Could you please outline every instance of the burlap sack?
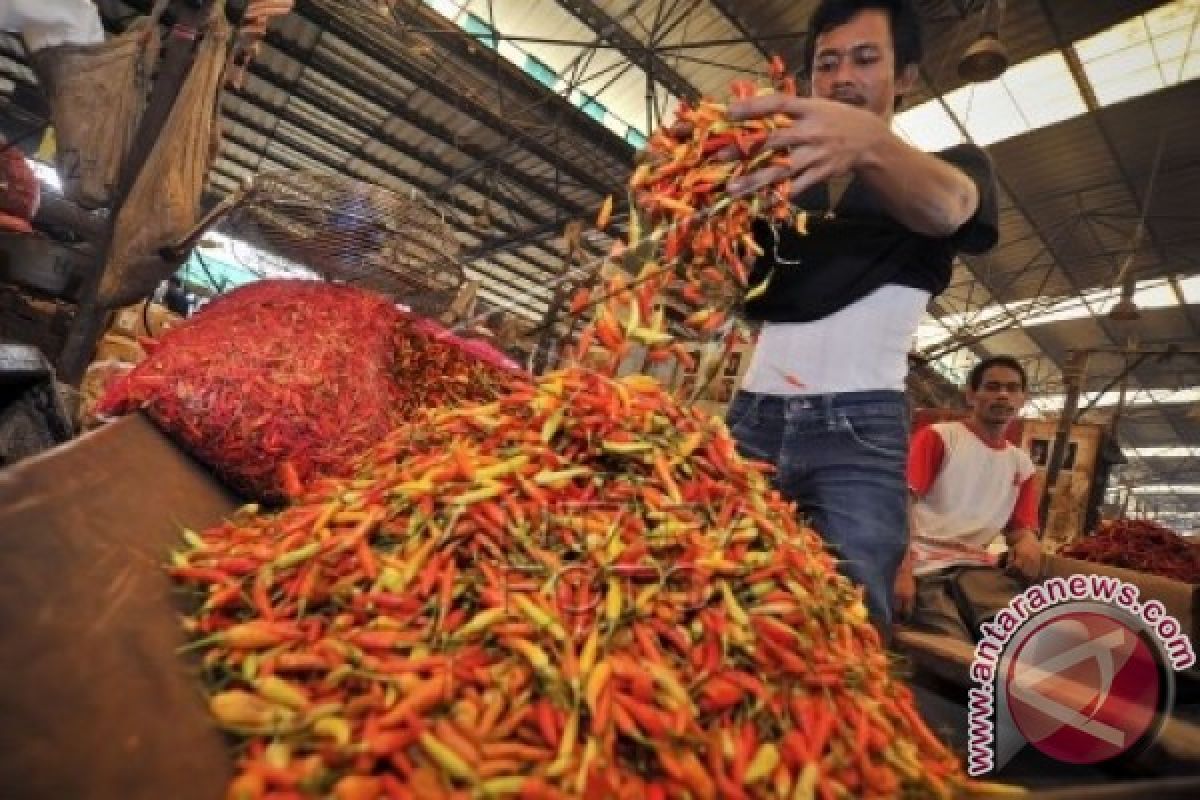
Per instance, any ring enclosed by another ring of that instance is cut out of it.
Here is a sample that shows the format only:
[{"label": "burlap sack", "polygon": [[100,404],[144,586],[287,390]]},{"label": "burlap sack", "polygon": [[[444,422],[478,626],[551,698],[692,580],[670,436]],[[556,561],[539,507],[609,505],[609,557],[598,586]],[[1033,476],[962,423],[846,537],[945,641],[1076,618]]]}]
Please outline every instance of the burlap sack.
[{"label": "burlap sack", "polygon": [[117,188],[121,168],[139,125],[159,48],[158,20],[166,3],[159,2],[151,15],[140,20],[124,33],[96,45],[62,45],[44,48],[32,54],[31,65],[46,95],[51,108],[57,146],[56,161],[65,196],[88,209],[110,206]]},{"label": "burlap sack", "polygon": [[217,102],[228,57],[230,30],[224,14],[224,3],[218,1],[205,28],[190,71],[159,136],[116,218],[109,258],[98,291],[98,302],[105,308],[118,308],[148,296],[160,282],[178,269],[180,263],[161,257],[160,250],[179,241],[193,228],[199,216],[204,180],[213,156],[218,129]]}]

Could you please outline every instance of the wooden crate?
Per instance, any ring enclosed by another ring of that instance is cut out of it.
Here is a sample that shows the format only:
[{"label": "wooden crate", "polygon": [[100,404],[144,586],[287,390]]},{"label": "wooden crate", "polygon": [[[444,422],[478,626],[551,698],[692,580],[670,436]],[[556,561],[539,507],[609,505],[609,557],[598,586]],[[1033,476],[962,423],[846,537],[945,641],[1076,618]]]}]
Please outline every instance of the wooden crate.
[{"label": "wooden crate", "polygon": [[[1098,452],[1103,441],[1104,431],[1103,426],[1092,424],[1074,424],[1070,430],[1066,454],[1044,527],[1043,538],[1048,550],[1055,551],[1083,534],[1096,469]],[[1024,420],[1022,427],[1022,446],[1030,455],[1038,472],[1038,481],[1042,495],[1046,492],[1046,471],[1058,426],[1058,420]]]}]

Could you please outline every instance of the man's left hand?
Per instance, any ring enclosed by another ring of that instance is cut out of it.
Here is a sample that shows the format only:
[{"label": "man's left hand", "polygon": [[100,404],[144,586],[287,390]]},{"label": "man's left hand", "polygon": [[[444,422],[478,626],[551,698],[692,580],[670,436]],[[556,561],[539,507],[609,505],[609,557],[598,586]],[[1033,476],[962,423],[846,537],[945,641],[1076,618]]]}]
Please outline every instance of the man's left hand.
[{"label": "man's left hand", "polygon": [[763,147],[787,152],[790,163],[765,167],[730,182],[728,188],[735,195],[751,193],[765,186],[791,178],[791,194],[798,194],[817,184],[847,173],[859,166],[863,157],[888,130],[880,118],[867,110],[832,100],[776,94],[736,101],[729,105],[729,114],[735,121],[784,114],[794,119],[790,125],[771,131]]},{"label": "man's left hand", "polygon": [[1029,581],[1035,581],[1041,574],[1042,551],[1041,542],[1032,531],[1026,530],[1021,532],[1009,546],[1009,556],[1008,565],[1010,569],[1014,569]]}]

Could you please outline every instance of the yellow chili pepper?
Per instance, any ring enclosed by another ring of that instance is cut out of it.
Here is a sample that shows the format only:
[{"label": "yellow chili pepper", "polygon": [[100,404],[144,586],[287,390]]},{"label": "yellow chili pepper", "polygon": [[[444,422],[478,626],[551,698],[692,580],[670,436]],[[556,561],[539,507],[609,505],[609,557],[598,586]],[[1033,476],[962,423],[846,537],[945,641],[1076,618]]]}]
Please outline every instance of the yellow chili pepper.
[{"label": "yellow chili pepper", "polygon": [[731,619],[737,624],[744,627],[749,626],[750,622],[749,614],[741,607],[729,586],[727,582],[721,581],[719,585],[722,593],[724,602]]},{"label": "yellow chili pepper", "polygon": [[585,688],[585,701],[590,711],[594,714],[598,705],[599,699],[612,674],[612,664],[606,660],[597,665],[588,678]]},{"label": "yellow chili pepper", "polygon": [[805,765],[793,788],[790,800],[814,800],[819,773],[819,763],[814,761]]},{"label": "yellow chili pepper", "polygon": [[272,702],[294,710],[301,711],[307,708],[311,701],[305,692],[295,685],[277,676],[272,675],[263,678],[255,682],[255,688],[262,697]]},{"label": "yellow chili pepper", "polygon": [[596,663],[596,659],[598,654],[599,638],[599,626],[592,626],[591,630],[588,637],[585,642],[580,654],[579,663],[580,674],[584,676],[590,675]]},{"label": "yellow chili pepper", "polygon": [[507,646],[524,656],[537,673],[553,678],[557,676],[549,658],[543,650],[533,643],[520,639],[510,639],[505,642]]},{"label": "yellow chili pepper", "polygon": [[549,444],[561,426],[566,413],[566,407],[561,407],[548,416],[542,426],[540,433],[541,441],[545,444]]},{"label": "yellow chili pepper", "polygon": [[351,736],[351,727],[347,720],[341,717],[332,716],[321,719],[314,723],[312,730],[316,735],[330,739],[339,746],[344,747],[349,743]]},{"label": "yellow chili pepper", "polygon": [[596,228],[603,231],[607,226],[610,220],[614,203],[614,196],[608,195],[604,200],[596,219]]},{"label": "yellow chili pepper", "polygon": [[548,777],[558,777],[565,773],[570,765],[570,757],[575,748],[579,727],[579,713],[577,709],[571,713],[564,728],[555,760],[545,769]]},{"label": "yellow chili pepper", "polygon": [[641,441],[623,442],[604,440],[602,443],[602,449],[606,452],[621,455],[632,455],[646,453],[654,450],[654,446],[650,443]]},{"label": "yellow chili pepper", "polygon": [[587,467],[573,467],[557,471],[543,470],[534,475],[534,482],[539,486],[557,488],[562,486],[576,478],[591,475],[591,469]]},{"label": "yellow chili pepper", "polygon": [[483,781],[478,787],[485,797],[502,797],[519,795],[528,780],[526,776],[515,775],[494,778]]},{"label": "yellow chili pepper", "polygon": [[469,783],[476,783],[478,779],[474,771],[468,763],[453,750],[439,740],[432,734],[424,731],[419,738],[419,743],[432,760],[447,774],[462,781]]},{"label": "yellow chili pepper", "polygon": [[611,626],[615,626],[620,617],[623,605],[621,588],[619,579],[615,576],[609,576],[608,581],[605,603],[605,618]]},{"label": "yellow chili pepper", "polygon": [[462,641],[486,630],[504,618],[508,612],[502,608],[493,608],[479,612],[467,622],[451,634],[450,639],[458,641]]},{"label": "yellow chili pepper", "polygon": [[500,494],[504,487],[501,483],[492,483],[481,488],[466,492],[453,498],[453,502],[458,505],[470,505],[474,503],[493,498]]},{"label": "yellow chili pepper", "polygon": [[743,782],[747,786],[769,778],[780,762],[780,754],[777,746],[771,742],[767,742],[760,745],[747,767]]},{"label": "yellow chili pepper", "polygon": [[598,749],[598,741],[594,738],[589,738],[587,743],[584,749],[584,753],[574,779],[573,789],[576,796],[582,796],[586,787],[588,774],[592,764],[596,757]]},{"label": "yellow chili pepper", "polygon": [[518,471],[528,463],[530,458],[526,455],[521,454],[494,465],[477,468],[475,472],[475,479],[480,482],[492,480]]},{"label": "yellow chili pepper", "polygon": [[567,634],[561,623],[548,612],[538,606],[525,595],[515,595],[513,601],[524,614],[539,628],[548,632],[556,639],[561,642],[567,640]]},{"label": "yellow chili pepper", "polygon": [[296,714],[290,710],[271,703],[259,696],[249,692],[235,689],[222,692],[212,697],[209,704],[210,710],[215,718],[223,725],[230,728],[251,731],[258,733],[281,732],[297,719]]}]

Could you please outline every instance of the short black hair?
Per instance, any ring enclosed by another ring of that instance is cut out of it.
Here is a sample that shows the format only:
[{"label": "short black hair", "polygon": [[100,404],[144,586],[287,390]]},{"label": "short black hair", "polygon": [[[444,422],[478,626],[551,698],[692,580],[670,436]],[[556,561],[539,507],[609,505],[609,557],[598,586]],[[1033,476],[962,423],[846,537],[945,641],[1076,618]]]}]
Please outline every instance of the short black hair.
[{"label": "short black hair", "polygon": [[811,76],[815,54],[815,42],[820,35],[847,22],[864,10],[881,10],[889,16],[895,58],[895,70],[898,75],[908,65],[919,65],[923,56],[921,20],[911,0],[822,0],[809,19],[805,43],[803,73]]},{"label": "short black hair", "polygon": [[1022,364],[1014,357],[1006,355],[989,356],[981,360],[973,367],[968,376],[968,385],[972,390],[976,391],[981,387],[984,375],[988,369],[995,367],[1002,367],[1010,369],[1016,372],[1020,375],[1022,391],[1028,390],[1028,380],[1026,371]]}]

